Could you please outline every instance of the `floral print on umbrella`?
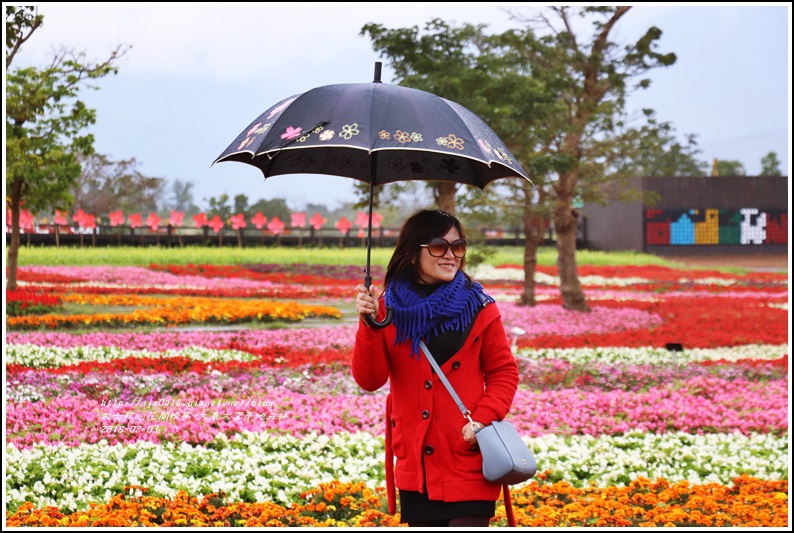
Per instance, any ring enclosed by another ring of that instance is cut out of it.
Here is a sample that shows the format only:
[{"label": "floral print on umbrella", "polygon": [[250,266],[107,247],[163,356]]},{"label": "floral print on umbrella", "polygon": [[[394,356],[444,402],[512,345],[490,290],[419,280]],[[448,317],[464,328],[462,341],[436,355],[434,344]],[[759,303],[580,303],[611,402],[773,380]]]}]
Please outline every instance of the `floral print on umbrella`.
[{"label": "floral print on umbrella", "polygon": [[347,140],[351,139],[354,136],[359,134],[360,132],[358,128],[358,123],[354,123],[352,124],[347,124],[343,126],[342,130],[339,135],[341,137]]},{"label": "floral print on umbrella", "polygon": [[281,136],[282,139],[289,140],[300,136],[302,129],[301,127],[297,127],[289,126]]}]

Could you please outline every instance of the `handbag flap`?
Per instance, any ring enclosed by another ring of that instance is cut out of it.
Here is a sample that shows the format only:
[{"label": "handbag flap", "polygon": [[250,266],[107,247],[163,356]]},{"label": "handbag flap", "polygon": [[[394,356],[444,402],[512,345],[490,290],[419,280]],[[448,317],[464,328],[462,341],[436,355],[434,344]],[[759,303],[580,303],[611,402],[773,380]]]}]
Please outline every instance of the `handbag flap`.
[{"label": "handbag flap", "polygon": [[511,422],[497,421],[478,432],[476,436],[483,458],[483,473],[487,480],[497,483],[510,484],[522,482],[534,476],[537,470],[536,462],[532,453]]}]

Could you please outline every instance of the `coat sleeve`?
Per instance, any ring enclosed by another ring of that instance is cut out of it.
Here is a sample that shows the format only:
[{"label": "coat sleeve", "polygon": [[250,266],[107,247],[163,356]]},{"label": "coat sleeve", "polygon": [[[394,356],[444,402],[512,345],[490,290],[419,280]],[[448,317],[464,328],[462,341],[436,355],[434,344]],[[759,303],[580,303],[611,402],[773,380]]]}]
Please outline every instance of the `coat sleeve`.
[{"label": "coat sleeve", "polygon": [[[376,329],[370,327],[360,318],[351,363],[353,377],[359,386],[366,391],[374,391],[382,387],[388,380],[390,367],[384,329]],[[382,297],[380,303],[380,316],[384,315],[385,310]]]},{"label": "coat sleeve", "polygon": [[[487,425],[496,420],[503,420],[510,409],[518,386],[519,378],[518,367],[508,341],[501,318],[497,310],[497,318],[491,321],[482,333],[483,343],[481,357],[481,369],[484,375],[485,387],[484,394],[472,412],[472,419]],[[490,306],[497,306],[493,302]]]}]

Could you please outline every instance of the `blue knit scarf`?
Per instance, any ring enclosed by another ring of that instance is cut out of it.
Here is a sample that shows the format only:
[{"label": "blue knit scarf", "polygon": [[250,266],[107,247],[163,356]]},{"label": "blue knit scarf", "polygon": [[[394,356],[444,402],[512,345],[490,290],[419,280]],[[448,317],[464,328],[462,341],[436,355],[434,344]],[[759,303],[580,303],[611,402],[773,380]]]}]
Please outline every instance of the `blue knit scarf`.
[{"label": "blue knit scarf", "polygon": [[412,348],[411,356],[415,355],[419,358],[419,342],[430,334],[437,335],[446,331],[464,331],[473,320],[481,307],[495,300],[483,292],[483,288],[479,283],[473,282],[471,287],[467,287],[467,281],[463,272],[459,271],[451,282],[441,284],[432,294],[426,296],[418,292],[409,275],[388,284],[385,294],[385,304],[393,309],[393,322],[397,331],[395,345],[410,339]]}]

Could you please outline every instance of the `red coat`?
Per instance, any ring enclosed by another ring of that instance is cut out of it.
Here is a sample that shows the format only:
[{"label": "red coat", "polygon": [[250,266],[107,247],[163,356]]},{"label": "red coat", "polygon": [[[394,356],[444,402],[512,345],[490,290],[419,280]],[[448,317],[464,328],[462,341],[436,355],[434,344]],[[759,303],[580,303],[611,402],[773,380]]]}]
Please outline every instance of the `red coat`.
[{"label": "red coat", "polygon": [[[396,330],[393,324],[379,330],[367,326],[360,320],[352,362],[352,373],[359,386],[368,391],[378,390],[390,379],[390,393],[387,399],[386,442],[386,473],[390,511],[394,514],[395,488],[423,492],[425,478],[429,499],[446,501],[497,500],[502,486],[485,481],[482,472],[482,459],[478,448],[463,441],[461,430],[467,421],[423,354],[419,358],[410,356],[410,340],[394,346]],[[510,409],[518,384],[519,374],[496,303],[491,303],[480,311],[462,348],[441,367],[448,379],[475,420],[486,425],[504,418]],[[381,317],[386,313],[381,297]]]}]

